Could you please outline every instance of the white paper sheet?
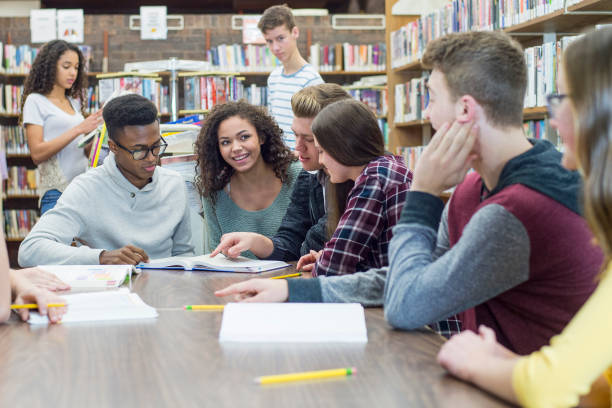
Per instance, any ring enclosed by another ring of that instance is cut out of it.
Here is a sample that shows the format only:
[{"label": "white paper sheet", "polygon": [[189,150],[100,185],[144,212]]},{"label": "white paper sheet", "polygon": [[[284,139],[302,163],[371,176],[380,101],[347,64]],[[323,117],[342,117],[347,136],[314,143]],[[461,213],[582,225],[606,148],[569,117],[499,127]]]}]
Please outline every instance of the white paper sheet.
[{"label": "white paper sheet", "polygon": [[359,304],[321,303],[229,303],[224,310],[222,324],[219,336],[220,342],[327,342],[367,343],[367,332],[363,307]]}]

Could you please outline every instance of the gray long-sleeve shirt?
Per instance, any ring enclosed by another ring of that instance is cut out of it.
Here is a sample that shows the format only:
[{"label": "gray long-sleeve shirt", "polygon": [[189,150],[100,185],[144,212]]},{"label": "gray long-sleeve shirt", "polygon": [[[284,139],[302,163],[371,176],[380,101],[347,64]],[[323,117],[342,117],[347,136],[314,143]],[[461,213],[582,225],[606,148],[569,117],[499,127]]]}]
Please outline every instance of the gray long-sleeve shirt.
[{"label": "gray long-sleeve shirt", "polygon": [[[191,240],[191,231],[186,190],[182,177],[174,171],[157,167],[150,183],[139,189],[132,184],[121,174],[111,153],[106,159],[103,165],[75,178],[66,189],[53,209],[44,214],[22,243],[19,250],[19,263],[23,267],[45,264],[99,264],[99,254],[104,250],[114,250],[129,244],[142,248],[151,259],[180,255],[193,255],[194,249]],[[75,236],[88,244],[77,247],[69,246]]]}]

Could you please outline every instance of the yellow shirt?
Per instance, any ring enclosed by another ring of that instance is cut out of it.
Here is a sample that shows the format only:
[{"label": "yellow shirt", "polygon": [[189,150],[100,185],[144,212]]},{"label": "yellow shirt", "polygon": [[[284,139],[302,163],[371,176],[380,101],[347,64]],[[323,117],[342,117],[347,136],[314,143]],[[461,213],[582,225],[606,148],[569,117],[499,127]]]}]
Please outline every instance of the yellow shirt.
[{"label": "yellow shirt", "polygon": [[588,393],[593,382],[612,365],[612,345],[610,341],[612,334],[612,318],[610,314],[612,310],[612,263],[610,263],[598,287],[561,334],[552,338],[550,346],[545,346],[530,355],[520,358],[513,371],[513,388],[522,406],[543,408],[554,407],[572,407],[578,404],[580,396]]}]

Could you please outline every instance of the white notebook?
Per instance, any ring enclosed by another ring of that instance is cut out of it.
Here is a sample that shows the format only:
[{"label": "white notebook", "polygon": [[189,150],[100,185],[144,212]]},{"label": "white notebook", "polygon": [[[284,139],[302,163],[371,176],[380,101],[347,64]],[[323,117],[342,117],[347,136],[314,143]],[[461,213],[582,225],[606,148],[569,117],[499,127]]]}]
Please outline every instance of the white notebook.
[{"label": "white notebook", "polygon": [[[147,319],[154,318],[158,316],[156,309],[144,303],[140,297],[134,293],[130,293],[127,288],[122,288],[117,290],[109,291],[84,293],[60,296],[65,300],[68,307],[67,312],[62,318],[62,323],[89,322],[98,321],[137,319]],[[35,325],[48,324],[49,322],[46,316],[42,316],[36,312],[31,312],[28,323]]]},{"label": "white notebook", "polygon": [[231,303],[225,306],[219,338],[221,342],[339,342],[367,343],[367,332],[363,307],[359,304],[323,303]]},{"label": "white notebook", "polygon": [[40,265],[39,268],[54,274],[61,280],[71,286],[72,289],[79,288],[85,289],[92,288],[102,288],[117,287],[121,285],[131,273],[136,271],[133,265]]}]

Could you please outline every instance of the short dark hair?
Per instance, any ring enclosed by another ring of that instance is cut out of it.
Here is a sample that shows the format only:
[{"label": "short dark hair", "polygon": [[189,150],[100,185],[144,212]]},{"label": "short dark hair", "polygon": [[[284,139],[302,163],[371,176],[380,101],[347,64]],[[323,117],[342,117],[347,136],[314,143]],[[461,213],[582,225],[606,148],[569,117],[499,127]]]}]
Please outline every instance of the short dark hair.
[{"label": "short dark hair", "polygon": [[422,58],[424,69],[436,69],[443,73],[452,97],[456,99],[464,95],[472,95],[483,108],[490,122],[495,125],[506,126],[522,126],[524,96],[526,91],[527,77],[525,58],[521,46],[506,33],[486,31],[474,31],[470,32],[448,34],[429,43]]},{"label": "short dark hair", "polygon": [[258,27],[262,33],[266,33],[268,31],[284,25],[290,31],[296,26],[293,14],[290,8],[285,4],[281,5],[277,5],[267,8],[264,12],[258,23]]},{"label": "short dark hair", "polygon": [[142,126],[151,124],[158,120],[158,112],[156,107],[151,101],[144,97],[136,94],[130,94],[117,97],[106,103],[103,110],[103,116],[107,129],[109,138],[114,141],[117,141],[119,131],[126,126]]}]

